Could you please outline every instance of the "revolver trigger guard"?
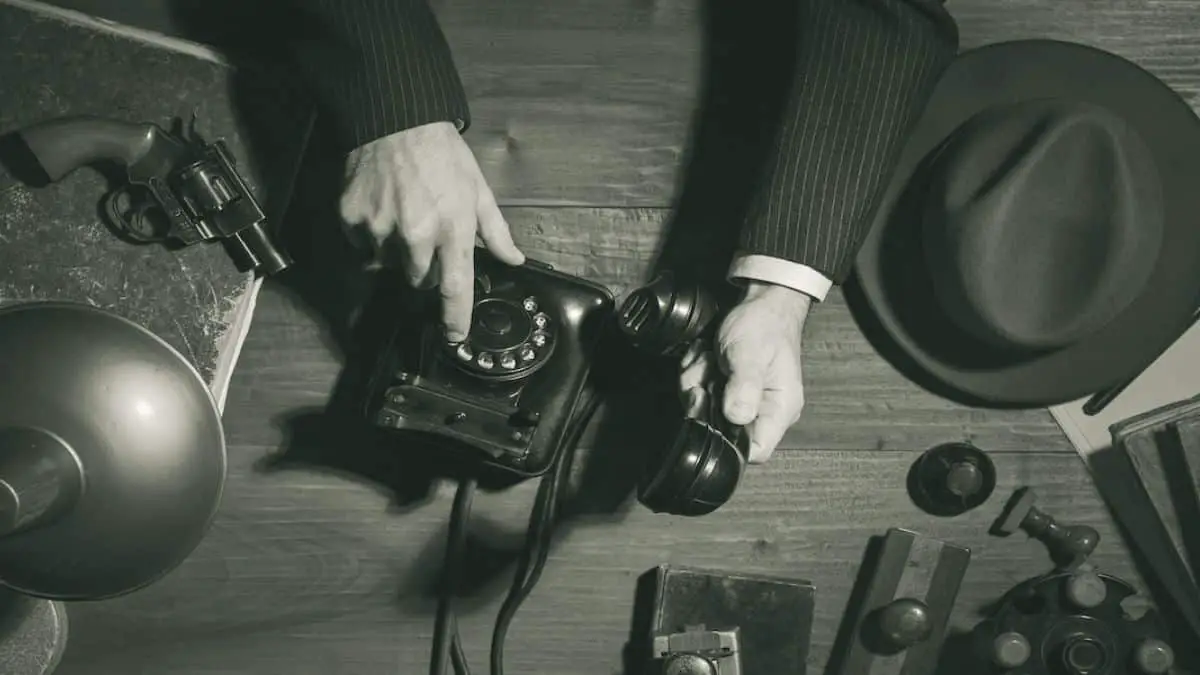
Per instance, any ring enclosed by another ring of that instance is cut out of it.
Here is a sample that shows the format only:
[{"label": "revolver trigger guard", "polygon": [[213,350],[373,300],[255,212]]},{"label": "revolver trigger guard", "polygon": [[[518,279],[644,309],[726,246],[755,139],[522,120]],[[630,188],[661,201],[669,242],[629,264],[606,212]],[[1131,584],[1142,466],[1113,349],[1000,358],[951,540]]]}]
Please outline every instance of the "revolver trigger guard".
[{"label": "revolver trigger guard", "polygon": [[153,204],[138,201],[126,189],[118,189],[106,195],[103,202],[104,213],[112,225],[120,230],[122,234],[134,241],[142,243],[154,243],[164,240],[163,235],[157,231],[154,222],[149,216],[151,211],[155,208]]}]

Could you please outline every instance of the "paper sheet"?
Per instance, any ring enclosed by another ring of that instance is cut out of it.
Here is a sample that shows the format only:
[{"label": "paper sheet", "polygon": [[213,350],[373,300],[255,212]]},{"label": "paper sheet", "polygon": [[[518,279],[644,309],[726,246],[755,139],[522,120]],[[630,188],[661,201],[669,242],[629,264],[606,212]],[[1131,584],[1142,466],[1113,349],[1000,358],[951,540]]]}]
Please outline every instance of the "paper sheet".
[{"label": "paper sheet", "polygon": [[1190,398],[1200,393],[1200,322],[1191,328],[1105,409],[1093,417],[1086,416],[1081,409],[1087,398],[1050,408],[1051,413],[1084,460],[1095,452],[1111,447],[1110,426],[1115,423],[1177,401]]}]

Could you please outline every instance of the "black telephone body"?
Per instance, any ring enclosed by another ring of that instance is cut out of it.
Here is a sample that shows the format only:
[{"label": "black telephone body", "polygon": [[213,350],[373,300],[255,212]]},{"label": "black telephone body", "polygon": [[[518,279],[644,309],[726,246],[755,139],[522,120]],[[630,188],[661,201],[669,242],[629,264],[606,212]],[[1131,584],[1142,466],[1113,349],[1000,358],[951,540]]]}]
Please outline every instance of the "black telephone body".
[{"label": "black telephone body", "polygon": [[[447,344],[439,323],[440,296],[428,291],[415,293],[397,315],[390,307],[381,345],[369,375],[363,411],[371,424],[389,432],[416,433],[446,450],[457,445],[484,464],[520,478],[538,477],[548,471],[572,428],[601,336],[621,337],[645,355],[674,360],[695,340],[710,340],[722,312],[713,292],[701,285],[664,271],[648,284],[632,291],[618,309],[608,288],[561,272],[543,262],[530,259],[520,266],[510,266],[476,248],[475,302],[469,336],[460,344]],[[734,493],[745,468],[745,430],[728,423],[719,412],[719,393],[713,390],[704,411],[678,422],[673,441],[660,456],[652,457],[637,491],[640,502],[655,511],[688,516],[705,515],[723,506]]]},{"label": "black telephone body", "polygon": [[438,293],[427,293],[407,311],[401,312],[381,353],[369,387],[365,413],[375,426],[386,429],[427,434],[470,448],[484,464],[527,478],[543,474],[550,466],[568,431],[584,390],[593,353],[605,322],[612,320],[614,297],[606,287],[555,270],[550,264],[530,259],[520,266],[509,266],[477,247],[473,317],[467,340],[455,345],[447,342],[440,325]]}]

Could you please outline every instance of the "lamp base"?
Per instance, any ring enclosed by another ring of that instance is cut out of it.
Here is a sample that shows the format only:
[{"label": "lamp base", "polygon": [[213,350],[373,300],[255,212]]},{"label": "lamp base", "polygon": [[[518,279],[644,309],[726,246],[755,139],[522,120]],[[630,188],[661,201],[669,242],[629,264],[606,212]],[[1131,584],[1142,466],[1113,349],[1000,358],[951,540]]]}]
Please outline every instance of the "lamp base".
[{"label": "lamp base", "polygon": [[0,673],[7,675],[50,675],[57,667],[67,644],[68,626],[66,609],[64,603],[27,596],[10,590],[0,589]]}]

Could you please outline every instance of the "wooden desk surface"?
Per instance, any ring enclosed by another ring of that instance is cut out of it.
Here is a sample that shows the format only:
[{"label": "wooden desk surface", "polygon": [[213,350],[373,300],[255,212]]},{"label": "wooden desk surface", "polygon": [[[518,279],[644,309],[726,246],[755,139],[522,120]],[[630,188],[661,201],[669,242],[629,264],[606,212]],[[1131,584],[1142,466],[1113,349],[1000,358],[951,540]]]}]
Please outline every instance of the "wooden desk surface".
[{"label": "wooden desk surface", "polygon": [[[658,516],[628,504],[615,514],[579,517],[565,527],[540,584],[519,614],[510,637],[509,672],[524,674],[619,674],[637,575],[663,562],[784,574],[810,579],[818,588],[809,672],[822,672],[868,537],[897,525],[969,545],[975,554],[953,620],[960,629],[974,624],[979,608],[1018,581],[1047,569],[1046,551],[1022,536],[999,540],[985,534],[1007,494],[1023,483],[1037,487],[1046,510],[1065,521],[1091,523],[1104,538],[1094,560],[1105,569],[1138,581],[1133,565],[1084,469],[1046,411],[1000,412],[967,409],[938,399],[909,383],[875,355],[836,292],[813,313],[805,343],[808,408],[768,466],[750,472],[732,504],[708,518],[689,520]],[[120,600],[71,607],[72,640],[62,674],[240,673],[267,675],[422,673],[427,667],[434,606],[422,589],[438,567],[450,499],[446,486],[430,502],[399,512],[380,488],[348,477],[303,470],[264,472],[256,467],[283,442],[282,417],[323,405],[340,366],[323,323],[294,298],[268,283],[234,380],[226,414],[230,466],[223,506],[212,533],[189,561],[159,585]],[[622,290],[641,279],[670,209],[699,83],[700,35],[697,0],[505,0],[442,0],[436,4],[470,92],[476,122],[469,139],[528,253]],[[1200,105],[1200,12],[1195,0],[951,0],[965,48],[1007,39],[1043,37],[1077,40],[1123,54],[1164,78],[1194,105]],[[937,443],[969,438],[993,454],[1000,480],[993,502],[960,519],[934,519],[913,508],[904,491],[904,473],[919,452]],[[463,636],[476,669],[483,668],[492,621],[508,581],[506,574],[460,605]],[[522,532],[534,485],[477,499],[477,519],[511,542]]]}]

